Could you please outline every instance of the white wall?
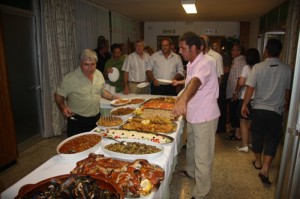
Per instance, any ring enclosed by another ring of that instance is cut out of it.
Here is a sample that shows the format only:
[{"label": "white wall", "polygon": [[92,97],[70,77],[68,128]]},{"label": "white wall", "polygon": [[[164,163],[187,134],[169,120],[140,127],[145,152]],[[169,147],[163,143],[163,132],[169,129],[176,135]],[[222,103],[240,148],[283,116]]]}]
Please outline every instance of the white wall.
[{"label": "white wall", "polygon": [[192,31],[200,35],[202,34],[206,34],[214,36],[226,36],[224,37],[234,36],[239,37],[240,29],[240,22],[202,22],[198,21],[196,22],[145,22],[144,27],[144,38],[146,45],[150,45],[155,51],[157,48],[157,36],[179,36],[188,31]]}]

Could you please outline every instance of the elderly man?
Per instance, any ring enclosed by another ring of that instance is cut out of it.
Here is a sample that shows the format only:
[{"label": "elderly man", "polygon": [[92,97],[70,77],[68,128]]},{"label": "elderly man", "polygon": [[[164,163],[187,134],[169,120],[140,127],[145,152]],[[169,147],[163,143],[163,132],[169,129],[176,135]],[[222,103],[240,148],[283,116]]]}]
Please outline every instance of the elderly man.
[{"label": "elderly man", "polygon": [[211,56],[216,62],[216,69],[218,76],[219,84],[221,81],[221,79],[224,73],[223,64],[223,59],[221,55],[217,52],[211,49],[211,45],[212,46],[209,38],[208,35],[204,35],[206,34],[200,36],[205,40],[206,44],[205,51],[206,55]]},{"label": "elderly man", "polygon": [[144,49],[145,45],[143,40],[137,40],[135,43],[135,52],[132,53],[127,56],[126,57],[125,61],[122,67],[122,69],[124,72],[124,94],[127,95],[130,93],[141,94],[149,94],[150,92],[149,85],[141,88],[137,87],[140,83],[147,82],[146,69],[146,64],[148,61],[150,57],[150,55],[144,52]]},{"label": "elderly man", "polygon": [[96,64],[98,59],[96,53],[92,50],[86,49],[81,52],[80,58],[80,67],[69,73],[64,77],[62,83],[58,88],[54,96],[56,104],[64,116],[68,120],[67,129],[67,133],[68,137],[80,133],[89,131],[96,127],[96,123],[100,116],[100,102],[101,96],[105,98],[110,100],[119,98],[111,94],[111,93],[104,89],[104,85],[105,81],[103,76],[101,72],[96,69]]},{"label": "elderly man", "polygon": [[235,44],[232,48],[231,53],[233,59],[233,63],[231,67],[228,79],[226,92],[226,96],[229,106],[229,113],[231,126],[234,130],[233,134],[228,137],[227,139],[232,140],[241,140],[240,127],[240,123],[239,118],[237,112],[239,101],[238,97],[241,87],[238,82],[238,78],[239,78],[242,72],[244,66],[247,65],[244,54],[245,54],[245,50],[244,47],[239,44]]},{"label": "elderly man", "polygon": [[[182,61],[179,55],[171,51],[171,47],[172,41],[168,38],[162,38],[160,45],[161,50],[151,55],[149,62],[148,62],[146,70],[148,78],[152,81],[151,88],[151,94],[158,95],[164,95],[177,96],[176,87],[171,85],[172,80],[178,80],[182,79],[183,75],[183,66]],[[165,85],[161,82],[158,81],[158,79],[169,80],[170,84],[169,85]]]},{"label": "elderly man", "polygon": [[204,55],[205,41],[193,32],[186,32],[179,40],[180,53],[186,61],[189,61],[187,68],[187,76],[185,82],[186,87],[182,94],[178,98],[172,111],[172,115],[186,115],[187,127],[186,170],[181,171],[177,174],[184,176],[195,178],[196,184],[193,193],[193,199],[208,198],[208,195],[211,188],[212,178],[212,165],[214,157],[215,139],[215,134],[220,113],[217,102],[219,92],[218,77],[215,68],[214,61],[210,58]]}]

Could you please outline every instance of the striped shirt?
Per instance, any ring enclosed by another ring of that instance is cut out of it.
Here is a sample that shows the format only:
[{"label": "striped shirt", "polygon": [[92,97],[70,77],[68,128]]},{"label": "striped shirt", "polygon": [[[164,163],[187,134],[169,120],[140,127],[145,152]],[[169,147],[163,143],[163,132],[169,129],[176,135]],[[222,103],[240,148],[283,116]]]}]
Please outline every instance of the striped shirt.
[{"label": "striped shirt", "polygon": [[228,99],[232,98],[234,90],[235,90],[237,84],[238,78],[241,74],[244,66],[247,65],[246,62],[245,58],[243,55],[237,56],[239,57],[234,58],[233,63],[231,67],[228,79],[226,93],[226,98]]},{"label": "striped shirt", "polygon": [[143,54],[143,58],[142,58],[135,52],[134,52],[127,56],[122,67],[122,70],[129,73],[128,76],[128,81],[137,82],[143,82],[147,80],[146,73],[146,67],[148,60],[149,62],[150,55],[146,53]]}]

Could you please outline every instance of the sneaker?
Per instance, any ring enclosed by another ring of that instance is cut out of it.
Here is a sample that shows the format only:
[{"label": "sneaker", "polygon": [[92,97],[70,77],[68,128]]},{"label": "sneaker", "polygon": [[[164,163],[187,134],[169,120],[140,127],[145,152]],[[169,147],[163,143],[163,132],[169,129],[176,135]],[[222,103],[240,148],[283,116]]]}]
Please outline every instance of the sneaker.
[{"label": "sneaker", "polygon": [[248,152],[249,150],[248,146],[244,147],[237,147],[237,150],[243,152]]}]

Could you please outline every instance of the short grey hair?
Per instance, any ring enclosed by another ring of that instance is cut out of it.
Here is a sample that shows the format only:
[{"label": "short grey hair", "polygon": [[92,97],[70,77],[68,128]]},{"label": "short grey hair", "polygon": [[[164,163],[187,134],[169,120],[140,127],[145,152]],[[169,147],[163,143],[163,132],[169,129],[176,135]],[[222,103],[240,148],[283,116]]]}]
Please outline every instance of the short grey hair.
[{"label": "short grey hair", "polygon": [[95,60],[97,63],[98,59],[96,52],[90,49],[85,49],[81,52],[80,56],[80,60],[81,62],[87,59]]}]

